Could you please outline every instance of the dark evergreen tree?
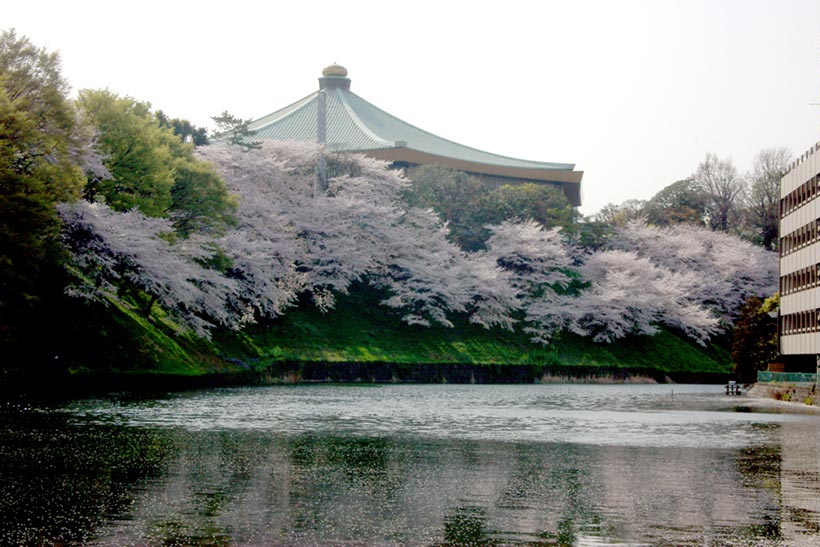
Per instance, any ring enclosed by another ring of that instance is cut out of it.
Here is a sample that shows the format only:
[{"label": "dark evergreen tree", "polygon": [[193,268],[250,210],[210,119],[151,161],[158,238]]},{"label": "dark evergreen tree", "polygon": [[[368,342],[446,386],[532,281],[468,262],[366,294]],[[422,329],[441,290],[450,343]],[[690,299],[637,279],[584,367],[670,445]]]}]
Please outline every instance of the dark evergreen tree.
[{"label": "dark evergreen tree", "polygon": [[158,110],[153,114],[160,127],[171,128],[175,135],[179,136],[183,142],[189,142],[195,146],[206,146],[210,144],[207,129],[193,125],[191,122],[185,119],[176,118],[170,119],[162,110]]},{"label": "dark evergreen tree", "polygon": [[481,200],[488,192],[480,180],[463,172],[437,166],[422,166],[411,170],[408,174],[412,184],[404,194],[409,205],[419,207],[433,209],[443,221],[447,221],[451,240],[467,251],[481,248],[489,235],[485,227],[481,212]]},{"label": "dark evergreen tree", "polygon": [[406,193],[406,198],[410,205],[432,209],[448,224],[451,239],[467,252],[483,249],[490,233],[486,226],[499,224],[511,220],[533,220],[545,228],[558,227],[569,227],[574,224],[577,215],[560,189],[554,186],[536,184],[506,185],[491,191],[476,177],[463,172],[437,166],[423,166],[411,170],[409,174],[412,184]]},{"label": "dark evergreen tree", "polygon": [[766,370],[768,364],[777,358],[777,331],[776,319],[772,318],[767,311],[770,307],[764,307],[764,303],[757,297],[749,297],[741,310],[735,324],[732,356],[735,372],[739,381],[749,383],[756,381],[757,371]]},{"label": "dark evergreen tree", "polygon": [[256,132],[249,129],[250,119],[244,120],[236,117],[227,111],[222,111],[224,112],[218,116],[211,117],[218,127],[217,131],[216,138],[224,138],[231,144],[242,148],[246,150],[257,149],[261,148],[261,142],[252,140]]}]

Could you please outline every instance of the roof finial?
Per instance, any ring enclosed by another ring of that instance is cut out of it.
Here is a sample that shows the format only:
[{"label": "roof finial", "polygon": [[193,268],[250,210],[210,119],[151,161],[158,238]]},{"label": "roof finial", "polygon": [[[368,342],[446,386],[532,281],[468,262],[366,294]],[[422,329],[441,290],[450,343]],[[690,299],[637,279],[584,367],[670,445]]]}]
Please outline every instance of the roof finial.
[{"label": "roof finial", "polygon": [[343,78],[347,77],[348,73],[347,69],[342,66],[335,63],[327,67],[322,70],[322,76],[327,77],[339,77]]},{"label": "roof finial", "polygon": [[335,63],[323,69],[321,78],[319,78],[320,89],[337,88],[339,89],[350,90],[350,80],[347,76],[348,72],[346,68]]}]

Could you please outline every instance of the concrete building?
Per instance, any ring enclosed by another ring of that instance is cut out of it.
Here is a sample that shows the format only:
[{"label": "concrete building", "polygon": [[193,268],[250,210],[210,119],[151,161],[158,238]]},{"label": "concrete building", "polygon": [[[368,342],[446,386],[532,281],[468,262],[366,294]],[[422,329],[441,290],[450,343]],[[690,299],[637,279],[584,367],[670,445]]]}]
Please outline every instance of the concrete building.
[{"label": "concrete building", "polygon": [[574,164],[533,161],[507,157],[472,148],[437,136],[418,128],[387,113],[350,91],[351,81],[345,68],[338,65],[331,65],[323,70],[319,83],[319,90],[273,113],[252,122],[248,128],[256,132],[253,139],[323,143],[329,150],[358,152],[374,158],[388,161],[397,167],[407,167],[417,165],[439,165],[466,172],[478,177],[487,187],[494,188],[507,184],[513,185],[526,183],[549,184],[560,187],[572,206],[581,206],[581,182],[584,172],[574,170]]},{"label": "concrete building", "polygon": [[795,362],[808,361],[810,356],[816,356],[816,367],[820,373],[820,264],[820,142],[792,163],[781,181],[780,196],[780,288],[781,298],[779,332],[780,353],[787,359],[793,358]]}]

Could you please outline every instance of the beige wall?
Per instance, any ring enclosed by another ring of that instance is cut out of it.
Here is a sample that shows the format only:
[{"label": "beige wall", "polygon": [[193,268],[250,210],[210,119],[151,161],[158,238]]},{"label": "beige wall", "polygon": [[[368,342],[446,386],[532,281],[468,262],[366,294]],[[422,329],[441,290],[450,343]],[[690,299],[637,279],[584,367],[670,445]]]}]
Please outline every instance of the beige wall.
[{"label": "beige wall", "polygon": [[[781,199],[820,173],[820,142],[794,162],[781,181]],[[812,224],[820,218],[820,196],[816,196],[784,216],[780,222],[780,235],[784,236],[804,226]],[[820,242],[815,242],[780,258],[780,273],[781,277],[813,265],[820,263]],[[781,297],[781,316],[803,311],[814,311],[820,309],[820,288],[814,287]],[[820,354],[820,331],[780,336],[780,349],[782,354]]]}]

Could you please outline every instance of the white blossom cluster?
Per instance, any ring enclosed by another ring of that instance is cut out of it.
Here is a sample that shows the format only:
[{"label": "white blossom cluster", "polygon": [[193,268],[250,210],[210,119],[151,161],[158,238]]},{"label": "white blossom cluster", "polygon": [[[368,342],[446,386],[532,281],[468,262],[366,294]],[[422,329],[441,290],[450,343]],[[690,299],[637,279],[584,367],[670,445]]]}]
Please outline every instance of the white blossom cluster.
[{"label": "white blossom cluster", "polygon": [[[537,341],[545,343],[563,329],[604,342],[632,334],[653,334],[663,324],[703,341],[729,322],[747,296],[771,293],[776,279],[776,259],[768,252],[729,235],[685,225],[662,229],[635,223],[619,231],[611,249],[581,256],[562,242],[561,234],[530,221],[508,222],[492,227],[487,251],[466,253],[447,239],[447,229],[432,211],[405,206],[400,196],[408,181],[385,163],[355,155],[332,154],[313,145],[265,142],[260,150],[247,151],[219,144],[199,149],[203,159],[213,162],[239,201],[236,224],[218,238],[174,238],[169,221],[145,217],[137,212],[115,213],[103,205],[80,202],[60,207],[78,281],[71,289],[78,295],[119,297],[129,286],[145,293],[185,325],[204,335],[213,324],[235,329],[259,319],[280,316],[304,293],[323,311],[334,308],[336,294],[345,294],[353,282],[363,282],[386,293],[383,305],[398,310],[407,324],[451,326],[454,313],[482,326],[512,329],[517,323]],[[316,187],[316,167],[322,157],[327,165],[327,189]],[[214,255],[219,255],[227,266],[214,268]]]},{"label": "white blossom cluster", "polygon": [[658,266],[680,274],[692,273],[696,276],[689,289],[691,299],[711,310],[721,319],[729,323],[739,310],[748,296],[772,295],[777,289],[778,275],[778,264],[777,255],[738,237],[688,224],[680,224],[667,228],[660,228],[640,222],[634,222],[620,231],[613,245],[617,248],[633,252],[648,259]]},{"label": "white blossom cluster", "polygon": [[195,238],[171,244],[167,237],[172,231],[171,222],[165,219],[149,218],[136,211],[118,213],[104,205],[82,201],[58,207],[65,226],[66,239],[73,256],[72,267],[79,271],[78,282],[69,288],[70,293],[87,298],[98,298],[104,295],[117,299],[125,291],[132,289],[143,291],[151,298],[149,306],[155,301],[180,322],[204,337],[215,324],[231,328],[240,327],[242,315],[231,308],[240,290],[238,282],[200,264],[212,253],[206,242]]}]

